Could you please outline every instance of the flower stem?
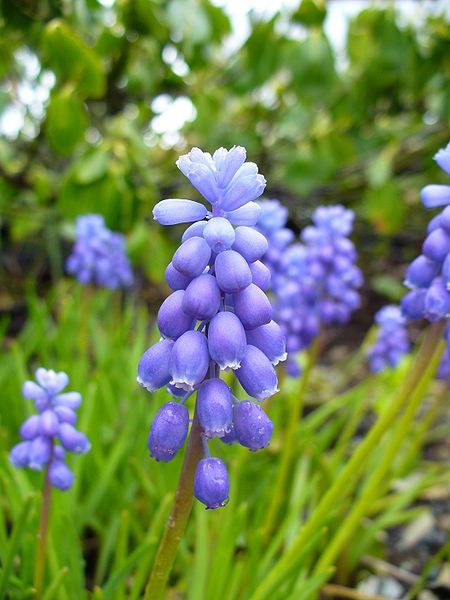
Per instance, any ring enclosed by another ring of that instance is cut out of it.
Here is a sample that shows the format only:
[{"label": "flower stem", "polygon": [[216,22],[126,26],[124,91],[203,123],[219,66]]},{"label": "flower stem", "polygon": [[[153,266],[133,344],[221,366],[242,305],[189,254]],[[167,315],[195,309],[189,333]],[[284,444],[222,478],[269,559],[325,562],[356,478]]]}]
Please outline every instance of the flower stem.
[{"label": "flower stem", "polygon": [[178,485],[173,507],[167,521],[165,529],[147,585],[145,595],[145,600],[159,600],[163,597],[167,581],[173,565],[178,547],[184,533],[188,518],[190,514],[193,502],[193,488],[195,471],[197,464],[202,457],[203,449],[201,438],[201,430],[196,413],[195,413]]},{"label": "flower stem", "polygon": [[36,599],[39,600],[42,596],[44,575],[45,571],[46,548],[51,502],[51,492],[52,490],[48,475],[48,466],[45,475],[42,497],[41,508],[40,523],[38,535],[37,554],[36,559],[34,579],[34,587],[36,591]]},{"label": "flower stem", "polygon": [[382,437],[389,429],[395,421],[396,416],[408,402],[409,398],[421,381],[435,352],[447,324],[447,321],[439,321],[430,327],[424,339],[413,364],[397,394],[353,454],[332,485],[324,495],[310,518],[297,535],[289,549],[282,556],[259,586],[250,600],[262,600],[269,597],[278,584],[283,581],[297,567],[296,558],[303,546],[322,525],[323,521],[334,508],[341,498],[349,489],[353,480],[359,473],[369,455],[379,443]]},{"label": "flower stem", "polygon": [[288,424],[286,432],[283,438],[283,447],[275,485],[271,503],[268,510],[264,530],[264,539],[268,539],[273,529],[274,524],[279,512],[282,501],[286,495],[285,490],[286,485],[290,472],[290,468],[295,447],[295,438],[299,423],[303,413],[305,395],[309,381],[310,374],[317,360],[320,344],[318,335],[309,350],[305,369],[301,377],[298,394],[293,394],[290,399],[290,405],[288,411]]}]

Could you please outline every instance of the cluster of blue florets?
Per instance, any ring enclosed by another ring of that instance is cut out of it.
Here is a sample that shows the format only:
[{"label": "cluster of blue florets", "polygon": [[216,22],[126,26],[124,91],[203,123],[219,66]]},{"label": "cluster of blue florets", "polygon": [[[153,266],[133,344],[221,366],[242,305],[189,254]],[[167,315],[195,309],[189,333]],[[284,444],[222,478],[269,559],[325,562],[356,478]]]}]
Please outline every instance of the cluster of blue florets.
[{"label": "cluster of blue florets", "polygon": [[83,284],[93,284],[112,289],[125,288],[130,286],[133,281],[133,275],[130,263],[127,255],[124,236],[107,228],[101,215],[89,214],[78,217],[76,221],[76,241],[71,254],[66,261],[66,269],[68,273],[74,276]]},{"label": "cluster of blue florets", "polygon": [[398,306],[390,305],[383,308],[376,313],[375,317],[375,321],[379,328],[377,334],[376,340],[374,344],[369,350],[367,355],[370,369],[373,373],[378,373],[389,368],[395,368],[399,363],[403,356],[409,352],[410,347],[409,336],[406,327],[406,320]]},{"label": "cluster of blue florets", "polygon": [[280,328],[272,319],[273,310],[265,292],[270,284],[271,272],[260,260],[268,250],[268,241],[255,227],[260,210],[255,201],[265,189],[265,180],[255,164],[246,162],[245,148],[235,147],[228,151],[222,147],[212,155],[195,148],[178,160],[177,166],[211,205],[211,211],[198,202],[182,199],[161,200],[154,208],[154,217],[161,225],[192,223],[184,233],[181,244],[166,270],[166,280],[173,292],[161,305],[157,320],[162,339],[145,352],[138,366],[138,383],[152,392],[166,385],[174,398],[159,410],[151,426],[148,443],[151,456],[158,460],[167,461],[172,459],[185,442],[189,426],[189,412],[184,403],[192,393],[197,392],[196,411],[205,444],[205,458],[198,464],[194,484],[196,497],[210,509],[225,505],[228,497],[229,483],[226,467],[220,459],[209,456],[206,440],[217,437],[228,443],[235,441],[252,450],[263,449],[269,442],[274,426],[257,403],[250,400],[238,401],[220,375],[220,370],[232,370],[247,394],[260,402],[278,392],[274,365],[286,358],[284,338]]},{"label": "cluster of blue florets", "polygon": [[[437,321],[443,318],[448,318],[450,311],[450,191],[449,185],[428,185],[421,191],[421,198],[425,207],[430,208],[445,206],[443,210],[431,220],[428,226],[428,234],[422,246],[422,253],[410,265],[406,274],[405,285],[412,290],[402,299],[402,311],[409,320],[415,320],[424,318],[431,322]],[[450,143],[446,148],[439,151],[434,157],[437,163],[446,173],[450,174]]]},{"label": "cluster of blue florets", "polygon": [[47,476],[52,486],[65,490],[71,487],[73,480],[73,474],[65,462],[65,450],[78,454],[86,453],[90,448],[90,444],[86,436],[75,428],[77,417],[75,410],[81,403],[81,395],[77,392],[62,392],[70,380],[66,373],[38,368],[35,374],[37,383],[33,381],[26,381],[23,386],[23,396],[27,399],[33,400],[38,413],[29,417],[20,428],[20,435],[23,441],[13,447],[10,453],[10,460],[16,467],[28,467],[35,470],[47,469]]},{"label": "cluster of blue florets", "polygon": [[[287,364],[287,372],[293,376],[299,376],[299,365],[293,358],[295,353],[309,347],[318,334],[322,326],[346,323],[355,309],[359,307],[360,297],[358,290],[363,280],[361,271],[356,265],[356,252],[353,244],[348,237],[352,229],[354,213],[341,206],[317,207],[312,218],[314,225],[306,227],[301,234],[301,243],[295,243],[285,248],[276,264],[276,273],[273,284],[275,319],[280,325],[286,337],[286,343],[290,358]],[[284,233],[282,239],[288,238]]]}]

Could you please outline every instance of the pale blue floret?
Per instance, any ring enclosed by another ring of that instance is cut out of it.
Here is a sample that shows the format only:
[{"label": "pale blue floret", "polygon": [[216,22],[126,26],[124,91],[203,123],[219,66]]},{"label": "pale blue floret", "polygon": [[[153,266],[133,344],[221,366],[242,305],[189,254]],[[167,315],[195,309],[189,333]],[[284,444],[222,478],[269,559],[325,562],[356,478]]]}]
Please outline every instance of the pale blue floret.
[{"label": "pale blue floret", "polygon": [[[20,430],[21,437],[24,441],[13,447],[10,453],[10,460],[16,467],[27,467],[37,471],[47,466],[49,480],[52,485],[62,490],[68,489],[73,484],[73,474],[65,463],[65,449],[78,454],[86,453],[90,448],[90,443],[84,434],[75,429],[76,415],[74,411],[81,403],[81,395],[77,392],[60,393],[68,385],[69,379],[66,373],[40,368],[35,371],[36,382],[32,381],[25,381],[22,390],[24,398],[34,401],[35,407],[39,414],[30,416],[23,424]],[[57,445],[58,441],[62,446]]]}]

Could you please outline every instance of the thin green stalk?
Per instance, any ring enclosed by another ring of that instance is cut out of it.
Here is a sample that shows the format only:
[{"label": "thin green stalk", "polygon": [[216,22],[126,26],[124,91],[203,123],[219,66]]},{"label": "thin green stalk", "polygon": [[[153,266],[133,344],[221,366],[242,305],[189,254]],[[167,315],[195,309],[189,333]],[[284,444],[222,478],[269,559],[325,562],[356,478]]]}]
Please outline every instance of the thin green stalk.
[{"label": "thin green stalk", "polygon": [[296,565],[295,558],[305,543],[321,525],[323,521],[332,510],[343,494],[347,491],[353,480],[359,473],[367,458],[393,423],[396,416],[408,401],[412,393],[421,380],[440,340],[447,323],[442,321],[433,324],[429,329],[423,341],[415,360],[398,393],[356,450],[333,484],[325,494],[310,518],[301,530],[290,548],[279,560],[267,576],[260,584],[252,596],[252,600],[261,600],[270,596],[272,591],[279,585]]},{"label": "thin green stalk", "polygon": [[444,405],[449,395],[448,382],[440,381],[440,388],[424,418],[418,423],[417,430],[410,443],[410,445],[401,461],[396,469],[395,474],[399,476],[403,473],[405,468],[411,463],[415,456],[418,456],[426,440],[426,438],[438,417],[440,407]]},{"label": "thin green stalk", "polygon": [[300,385],[298,395],[293,393],[288,410],[288,424],[286,432],[283,438],[283,444],[281,457],[274,489],[275,493],[272,497],[272,501],[269,507],[264,528],[264,538],[267,540],[272,531],[282,503],[283,498],[286,496],[285,491],[286,484],[288,480],[290,468],[295,447],[295,439],[298,428],[299,422],[302,417],[306,392],[311,372],[317,360],[320,344],[318,335],[309,350],[305,369],[300,380]]},{"label": "thin green stalk", "polygon": [[48,469],[47,467],[45,474],[44,484],[42,497],[40,523],[38,535],[37,551],[34,578],[34,587],[36,591],[36,599],[40,599],[42,596],[44,576],[45,571],[46,549],[51,502],[51,484],[48,475]]},{"label": "thin green stalk", "polygon": [[193,502],[193,490],[195,470],[203,451],[201,440],[201,429],[195,413],[181,472],[173,508],[168,518],[165,529],[146,588],[145,600],[159,600],[163,598],[165,587],[173,565],[178,547],[184,533]]},{"label": "thin green stalk", "polygon": [[360,496],[330,542],[323,553],[315,568],[315,573],[320,573],[333,563],[346,542],[358,526],[362,518],[367,512],[374,498],[378,495],[388,473],[403,442],[409,433],[411,424],[420,406],[429,383],[434,376],[439,364],[445,345],[443,340],[433,355],[423,377],[415,390],[407,407],[396,426],[393,435],[387,443],[382,456],[367,480]]}]

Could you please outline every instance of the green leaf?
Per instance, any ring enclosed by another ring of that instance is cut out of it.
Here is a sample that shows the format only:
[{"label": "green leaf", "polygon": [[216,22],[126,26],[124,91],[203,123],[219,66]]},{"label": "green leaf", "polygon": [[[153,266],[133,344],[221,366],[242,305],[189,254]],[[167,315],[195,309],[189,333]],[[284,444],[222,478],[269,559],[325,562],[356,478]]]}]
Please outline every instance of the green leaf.
[{"label": "green leaf", "polygon": [[69,82],[75,84],[78,94],[82,97],[101,97],[104,93],[106,85],[106,80],[103,66],[95,51],[91,48],[74,32],[70,29],[67,23],[60,20],[53,20],[47,26],[43,34],[42,42],[44,63],[54,71],[60,83],[64,84]]},{"label": "green leaf", "polygon": [[403,224],[406,214],[406,207],[401,194],[398,184],[393,180],[389,180],[381,186],[366,190],[363,200],[363,210],[366,217],[374,226],[378,232],[386,234],[398,231]]},{"label": "green leaf", "polygon": [[320,26],[326,18],[327,11],[326,8],[325,0],[302,0],[302,1],[297,10],[293,13],[292,18],[295,21],[307,26]]},{"label": "green leaf", "polygon": [[46,125],[47,136],[50,144],[54,150],[60,154],[65,155],[70,154],[81,140],[88,125],[88,117],[82,101],[78,99],[67,91],[53,93],[51,99],[47,112]]},{"label": "green leaf", "polygon": [[75,182],[83,185],[92,183],[103,177],[106,174],[108,161],[108,153],[104,148],[99,148],[88,152],[79,159],[75,166],[73,173],[73,177]]}]

